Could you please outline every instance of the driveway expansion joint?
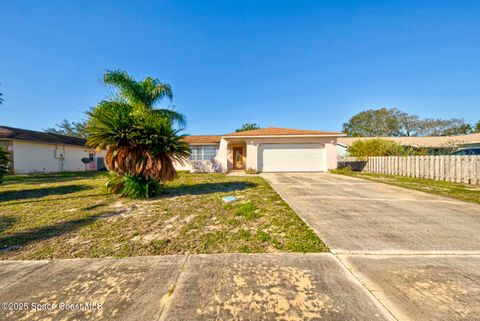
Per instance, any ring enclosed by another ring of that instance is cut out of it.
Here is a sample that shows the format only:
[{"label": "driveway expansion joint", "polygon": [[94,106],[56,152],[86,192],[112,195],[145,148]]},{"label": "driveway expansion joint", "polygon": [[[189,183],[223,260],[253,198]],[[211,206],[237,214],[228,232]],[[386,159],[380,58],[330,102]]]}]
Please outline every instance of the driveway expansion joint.
[{"label": "driveway expansion joint", "polygon": [[362,288],[364,288],[369,295],[372,301],[384,310],[386,314],[396,321],[400,321],[392,312],[375,294],[373,290],[372,290],[363,282],[361,280],[351,269],[348,265],[347,265],[336,255],[332,253],[335,258],[344,269],[360,284]]},{"label": "driveway expansion joint", "polygon": [[187,255],[173,283],[170,287],[166,294],[162,297],[160,304],[164,303],[164,307],[157,321],[161,321],[165,319],[165,318],[168,314],[168,311],[170,307],[171,299],[173,295],[179,279],[185,268],[187,262],[190,258],[192,254],[187,254]]}]

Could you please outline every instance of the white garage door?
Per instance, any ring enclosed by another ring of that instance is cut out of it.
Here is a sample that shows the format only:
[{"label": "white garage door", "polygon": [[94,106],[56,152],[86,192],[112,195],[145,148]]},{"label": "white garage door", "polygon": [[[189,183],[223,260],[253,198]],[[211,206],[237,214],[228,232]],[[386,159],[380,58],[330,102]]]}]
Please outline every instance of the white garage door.
[{"label": "white garage door", "polygon": [[259,172],[291,172],[314,171],[326,171],[326,154],[324,145],[320,144],[262,144],[259,148]]}]

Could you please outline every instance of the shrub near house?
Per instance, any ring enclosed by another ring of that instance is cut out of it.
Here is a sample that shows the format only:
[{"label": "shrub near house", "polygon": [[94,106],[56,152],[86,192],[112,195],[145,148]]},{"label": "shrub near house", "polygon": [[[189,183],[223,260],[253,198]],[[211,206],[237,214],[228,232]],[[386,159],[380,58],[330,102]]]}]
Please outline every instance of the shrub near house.
[{"label": "shrub near house", "polygon": [[368,140],[359,140],[354,142],[348,149],[349,155],[353,157],[361,158],[375,156],[399,156],[418,155],[423,154],[422,150],[416,150],[410,147],[403,146],[395,142],[383,139],[370,139]]},{"label": "shrub near house", "polygon": [[9,154],[7,150],[0,146],[0,183],[2,183],[3,177],[7,174],[8,170]]}]

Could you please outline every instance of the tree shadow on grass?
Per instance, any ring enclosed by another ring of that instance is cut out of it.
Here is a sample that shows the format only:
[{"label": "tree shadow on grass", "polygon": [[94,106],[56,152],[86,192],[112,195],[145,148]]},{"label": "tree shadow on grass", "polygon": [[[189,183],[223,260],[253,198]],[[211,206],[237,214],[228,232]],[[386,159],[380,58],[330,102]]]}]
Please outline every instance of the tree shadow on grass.
[{"label": "tree shadow on grass", "polygon": [[122,213],[122,211],[105,214],[99,213],[78,219],[61,222],[55,224],[13,233],[5,235],[0,235],[0,253],[5,251],[14,250],[31,243],[44,240],[55,237],[61,236],[95,222],[102,218],[117,215]]},{"label": "tree shadow on grass", "polygon": [[87,185],[63,185],[65,186],[60,186],[40,188],[30,189],[15,190],[0,192],[0,203],[9,201],[30,199],[47,197],[53,195],[63,195],[73,193],[90,189],[94,188]]},{"label": "tree shadow on grass", "polygon": [[162,191],[161,198],[170,197],[182,196],[187,195],[198,195],[215,193],[222,192],[227,193],[235,191],[239,191],[247,189],[256,187],[258,184],[250,182],[240,181],[234,181],[230,182],[203,183],[188,185],[190,184],[183,184],[178,186],[172,187],[167,187]]},{"label": "tree shadow on grass", "polygon": [[101,177],[105,175],[103,172],[89,171],[85,172],[67,172],[40,174],[31,174],[6,176],[4,179],[4,184],[14,184],[19,183],[30,184],[51,183],[55,183],[65,181],[70,181],[82,179]]},{"label": "tree shadow on grass", "polygon": [[[59,197],[51,199],[28,200],[9,203],[8,205],[14,205],[30,203],[36,203],[53,202],[57,202],[72,199],[90,198],[99,197],[104,197],[109,195],[107,194],[102,193],[98,193],[96,194],[92,194],[82,195],[67,197]],[[0,202],[1,204],[1,199]]]},{"label": "tree shadow on grass", "polygon": [[0,233],[1,233],[6,230],[13,226],[17,220],[14,216],[0,216]]}]

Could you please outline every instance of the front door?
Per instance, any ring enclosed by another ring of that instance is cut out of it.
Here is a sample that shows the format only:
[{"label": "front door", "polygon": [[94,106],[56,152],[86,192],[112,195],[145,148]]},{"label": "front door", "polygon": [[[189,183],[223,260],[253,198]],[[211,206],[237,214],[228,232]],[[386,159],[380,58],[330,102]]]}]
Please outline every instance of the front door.
[{"label": "front door", "polygon": [[233,168],[236,169],[242,169],[245,167],[244,160],[243,147],[241,146],[237,147],[233,147]]}]

